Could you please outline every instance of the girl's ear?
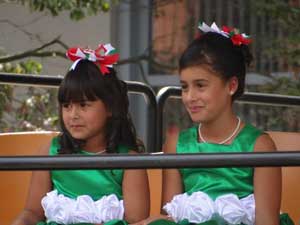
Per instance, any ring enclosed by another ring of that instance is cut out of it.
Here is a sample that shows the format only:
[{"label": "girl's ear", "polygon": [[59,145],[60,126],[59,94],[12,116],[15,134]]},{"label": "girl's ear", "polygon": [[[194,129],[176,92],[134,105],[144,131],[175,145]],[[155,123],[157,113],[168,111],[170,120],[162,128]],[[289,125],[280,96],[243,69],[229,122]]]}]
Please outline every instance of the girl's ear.
[{"label": "girl's ear", "polygon": [[228,82],[228,85],[229,93],[231,96],[235,94],[238,88],[238,78],[235,76],[234,76],[230,78]]}]

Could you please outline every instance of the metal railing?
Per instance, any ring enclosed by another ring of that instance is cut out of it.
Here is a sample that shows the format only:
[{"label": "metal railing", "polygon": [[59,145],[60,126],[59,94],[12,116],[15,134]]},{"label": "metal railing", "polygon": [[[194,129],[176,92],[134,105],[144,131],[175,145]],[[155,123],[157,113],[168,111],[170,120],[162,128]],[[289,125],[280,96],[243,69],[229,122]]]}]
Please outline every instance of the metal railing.
[{"label": "metal railing", "polygon": [[[157,107],[155,94],[152,88],[144,83],[132,81],[125,81],[127,85],[129,93],[139,94],[144,96],[146,104],[148,105],[149,113],[148,121],[149,143],[152,143],[149,149],[153,149],[157,146],[156,139],[156,134],[157,126],[156,128],[157,122],[156,124],[157,116]],[[62,76],[37,75],[32,75],[5,73],[0,73],[0,83],[4,84],[17,85],[43,86],[48,87],[54,87],[54,88],[59,86],[63,78]]]},{"label": "metal railing", "polygon": [[[300,148],[298,152],[293,151],[289,152],[263,152],[239,153],[179,154],[166,154],[162,155],[153,153],[151,154],[127,155],[126,154],[95,156],[75,156],[71,155],[67,156],[0,156],[0,171],[7,170],[7,171],[20,170],[48,170],[71,169],[117,169],[121,168],[126,169],[157,168],[198,168],[203,167],[207,168],[212,167],[263,167],[270,166],[274,167],[285,166],[300,166]],[[150,119],[150,139],[154,145],[156,150],[160,150],[162,138],[163,107],[166,101],[169,97],[180,97],[182,90],[178,87],[166,87],[161,89],[155,99],[155,94],[151,88],[143,83],[127,81],[128,91],[133,93],[142,94],[147,97],[150,111],[150,116],[146,119]],[[61,83],[62,77],[29,75],[9,74],[0,74],[0,83],[14,84],[19,85],[31,85],[56,87]],[[264,104],[289,105],[300,105],[300,98],[296,97],[263,94],[251,93],[247,93],[238,101],[252,102]]]},{"label": "metal railing", "polygon": [[[274,94],[255,93],[251,92],[247,92],[236,101],[240,102],[251,103],[266,105],[287,106],[300,106],[300,97],[296,96],[289,96]],[[170,97],[174,97],[181,98],[181,87],[169,86],[163,88],[159,90],[156,97],[157,105],[157,128],[156,137],[157,145],[157,149],[161,149],[162,145],[163,129],[163,110],[166,102]]]},{"label": "metal railing", "polygon": [[225,153],[177,154],[168,154],[160,155],[150,154],[128,155],[123,154],[90,156],[36,156],[8,156],[0,157],[0,170],[43,170],[76,169],[119,169],[164,168],[186,168],[233,167],[263,167],[270,166],[274,167],[285,166],[300,166],[300,152],[290,151],[292,152],[284,152],[234,153]]}]

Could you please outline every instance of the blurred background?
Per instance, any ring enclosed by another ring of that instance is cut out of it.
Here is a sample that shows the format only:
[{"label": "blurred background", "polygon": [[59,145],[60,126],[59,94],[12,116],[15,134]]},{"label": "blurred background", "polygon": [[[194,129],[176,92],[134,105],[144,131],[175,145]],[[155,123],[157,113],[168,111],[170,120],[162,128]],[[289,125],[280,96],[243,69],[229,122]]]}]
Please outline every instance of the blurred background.
[{"label": "blurred background", "polygon": [[[224,25],[236,27],[242,32],[250,35],[254,42],[250,46],[255,59],[248,72],[246,82],[246,91],[251,92],[296,96],[300,96],[300,0],[153,0],[87,1],[46,0],[42,1],[22,0],[0,0],[0,73],[64,76],[71,64],[65,57],[65,52],[68,47],[77,46],[96,48],[99,43],[110,43],[118,49],[121,57],[117,69],[120,78],[131,81],[140,81],[150,86],[156,94],[164,86],[179,86],[177,66],[179,56],[196,35],[199,20],[210,24],[215,21],[220,27]],[[58,123],[56,96],[57,88],[15,85],[0,83],[0,132],[47,130],[59,130]],[[264,130],[293,131],[300,131],[300,106],[268,104],[258,104],[238,101],[234,104],[236,110],[243,120],[250,122]],[[143,95],[130,93],[131,112],[140,137],[149,148],[153,148],[150,142],[149,131],[151,127],[147,102]],[[178,97],[169,97],[163,107],[163,130],[174,123],[183,129],[192,124]]]}]

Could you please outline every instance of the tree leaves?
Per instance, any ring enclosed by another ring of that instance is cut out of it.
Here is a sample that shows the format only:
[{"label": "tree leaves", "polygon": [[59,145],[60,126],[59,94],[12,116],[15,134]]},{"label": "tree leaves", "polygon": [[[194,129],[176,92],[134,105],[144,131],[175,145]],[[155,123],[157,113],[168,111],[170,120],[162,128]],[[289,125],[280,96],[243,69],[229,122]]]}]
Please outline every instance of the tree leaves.
[{"label": "tree leaves", "polygon": [[10,2],[18,3],[28,7],[34,11],[43,11],[50,12],[52,16],[58,16],[61,12],[65,11],[69,11],[69,15],[71,19],[77,21],[91,15],[96,15],[101,12],[107,12],[111,9],[111,5],[116,3],[119,1],[112,1],[104,0],[10,0]]}]

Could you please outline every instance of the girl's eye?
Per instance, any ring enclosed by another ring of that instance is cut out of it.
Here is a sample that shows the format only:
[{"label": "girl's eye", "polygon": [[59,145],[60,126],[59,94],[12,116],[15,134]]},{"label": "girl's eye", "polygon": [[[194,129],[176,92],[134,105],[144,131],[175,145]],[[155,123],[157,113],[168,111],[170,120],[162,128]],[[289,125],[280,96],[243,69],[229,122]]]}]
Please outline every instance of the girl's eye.
[{"label": "girl's eye", "polygon": [[79,103],[80,105],[80,107],[84,108],[89,107],[93,104],[92,103],[91,101],[84,101]]},{"label": "girl's eye", "polygon": [[84,108],[85,107],[89,105],[85,102],[81,102],[80,105],[80,107]]},{"label": "girl's eye", "polygon": [[198,83],[196,84],[198,88],[202,88],[205,87],[205,84],[201,83]]},{"label": "girl's eye", "polygon": [[182,84],[181,87],[182,91],[186,91],[188,88],[189,87],[185,84]]},{"label": "girl's eye", "polygon": [[68,103],[63,103],[62,106],[63,108],[67,108],[71,105]]}]

